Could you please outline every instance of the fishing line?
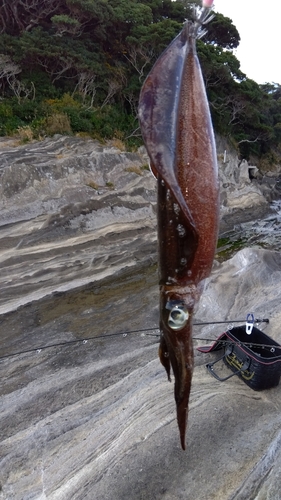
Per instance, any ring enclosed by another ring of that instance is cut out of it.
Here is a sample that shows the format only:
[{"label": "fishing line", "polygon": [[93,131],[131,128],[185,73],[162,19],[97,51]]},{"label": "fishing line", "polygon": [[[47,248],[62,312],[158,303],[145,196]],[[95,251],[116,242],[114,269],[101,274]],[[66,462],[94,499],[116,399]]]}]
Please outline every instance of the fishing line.
[{"label": "fishing line", "polygon": [[250,348],[255,347],[262,348],[267,348],[271,350],[274,349],[281,349],[281,346],[270,344],[272,345],[249,342],[244,342],[237,340],[238,341],[226,340],[219,340],[213,339],[199,338],[193,337],[193,340],[208,342],[212,342],[212,343],[217,345],[217,346],[221,345],[223,347],[227,345],[246,346]]}]

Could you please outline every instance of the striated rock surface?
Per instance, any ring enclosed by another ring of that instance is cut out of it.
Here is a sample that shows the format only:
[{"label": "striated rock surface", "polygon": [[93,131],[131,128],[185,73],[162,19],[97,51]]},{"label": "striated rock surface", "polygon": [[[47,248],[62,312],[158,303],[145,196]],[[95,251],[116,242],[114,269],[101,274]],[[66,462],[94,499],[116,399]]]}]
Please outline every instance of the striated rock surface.
[{"label": "striated rock surface", "polygon": [[15,309],[20,305],[40,298],[55,291],[60,292],[116,273],[125,267],[130,267],[156,260],[155,181],[149,172],[143,168],[144,164],[140,154],[124,153],[113,147],[104,147],[94,141],[71,137],[59,137],[55,139],[47,139],[41,143],[35,143],[13,148],[9,145],[0,150],[1,172],[0,205],[1,214],[0,253],[0,313]]},{"label": "striated rock surface", "polygon": [[[0,474],[2,489],[1,498],[10,499],[128,499],[132,498],[226,500],[277,499],[280,489],[280,457],[281,449],[280,420],[281,398],[280,387],[259,393],[252,391],[236,377],[220,384],[206,372],[205,363],[215,358],[197,352],[191,397],[188,432],[188,446],[185,454],[180,448],[175,413],[172,385],[168,383],[157,356],[157,338],[140,333],[110,337],[21,354],[1,359],[1,463]],[[97,336],[111,333],[117,327],[132,329],[156,325],[158,295],[154,267],[137,279],[127,275],[116,281],[115,285],[103,283],[99,289],[92,287],[31,304],[3,317],[1,328],[10,338],[14,351],[46,344],[77,340],[88,335]],[[281,268],[280,253],[246,248],[229,261],[216,267],[208,283],[197,314],[197,321],[242,318],[251,310],[257,315],[271,318],[265,331],[280,342],[280,290]],[[206,344],[205,338],[214,338],[223,331],[223,325],[194,328],[195,345]],[[29,324],[28,332],[22,327]]]},{"label": "striated rock surface", "polygon": [[[205,364],[217,355],[195,353],[196,364],[192,388],[186,452],[181,451],[176,421],[173,390],[158,359],[158,293],[156,259],[155,182],[144,166],[146,157],[78,138],[59,137],[19,147],[3,141],[1,149],[0,316],[1,353],[0,362],[1,409],[0,420],[0,499],[11,500],[163,499],[176,500],[278,500],[281,484],[281,442],[280,425],[281,387],[259,393],[252,391],[236,377],[220,384],[207,373]],[[242,319],[250,312],[271,319],[264,331],[280,343],[281,258],[279,253],[256,248],[240,250],[230,261],[215,265],[196,314],[196,322]],[[217,337],[227,325],[194,326],[195,347]]]}]

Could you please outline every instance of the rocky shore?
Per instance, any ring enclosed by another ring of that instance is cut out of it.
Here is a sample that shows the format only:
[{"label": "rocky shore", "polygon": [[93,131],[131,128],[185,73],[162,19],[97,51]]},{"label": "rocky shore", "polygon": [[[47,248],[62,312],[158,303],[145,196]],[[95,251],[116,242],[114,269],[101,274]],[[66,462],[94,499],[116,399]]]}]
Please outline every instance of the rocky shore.
[{"label": "rocky shore", "polygon": [[[1,177],[0,191],[1,227],[0,239],[1,273],[0,312],[4,313],[55,292],[61,292],[84,285],[108,276],[112,277],[125,267],[144,266],[157,261],[156,222],[156,183],[148,168],[148,159],[144,151],[133,153],[122,151],[115,144],[103,145],[91,140],[74,137],[57,136],[41,141],[18,146],[13,139],[0,141]],[[250,220],[267,212],[269,195],[264,196],[264,186],[248,176],[250,168],[246,162],[239,163],[234,151],[219,153],[221,194],[221,233],[232,227],[237,221]],[[226,146],[219,143],[219,151]]]},{"label": "rocky shore", "polygon": [[[6,500],[133,499],[277,500],[280,488],[281,439],[279,417],[281,402],[280,387],[257,394],[235,377],[222,384],[211,378],[204,367],[209,357],[196,351],[196,364],[191,398],[187,452],[181,452],[176,424],[172,385],[168,383],[157,356],[158,312],[156,217],[156,183],[148,170],[145,152],[129,153],[121,150],[119,144],[102,145],[89,139],[58,137],[18,146],[13,139],[0,140],[1,175],[0,196],[0,335],[1,339],[0,498]],[[196,314],[196,321],[207,322],[245,318],[248,312],[271,319],[265,331],[279,342],[281,262],[279,253],[254,247],[239,251],[230,261],[215,265]],[[222,200],[221,233],[233,226],[233,222],[268,212],[268,201],[279,192],[261,179],[250,178],[248,164],[239,164],[234,152],[227,151],[224,143],[218,141]],[[194,329],[195,346],[204,343],[206,338],[216,338],[225,326],[209,325]]]},{"label": "rocky shore", "polygon": [[155,206],[155,182],[139,154],[122,152],[114,147],[104,147],[93,141],[67,137],[61,137],[14,148],[8,147],[0,151],[2,176],[0,193],[1,205],[1,274],[1,286],[0,309],[2,313],[55,292],[60,292],[114,275],[125,267],[131,267],[142,262],[146,265],[156,259]]}]

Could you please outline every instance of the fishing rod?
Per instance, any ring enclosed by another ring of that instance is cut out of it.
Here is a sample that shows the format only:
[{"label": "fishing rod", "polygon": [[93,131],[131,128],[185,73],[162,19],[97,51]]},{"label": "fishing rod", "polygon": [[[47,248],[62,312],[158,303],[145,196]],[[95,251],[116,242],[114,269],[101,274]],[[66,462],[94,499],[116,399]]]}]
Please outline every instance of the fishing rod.
[{"label": "fishing rod", "polygon": [[85,344],[92,340],[98,340],[104,338],[108,338],[112,337],[119,336],[127,337],[127,335],[137,333],[145,332],[154,330],[158,330],[158,327],[153,327],[155,328],[142,329],[112,333],[99,335],[99,336],[83,338],[84,339],[78,339],[62,342],[51,344],[44,346],[40,346],[30,349],[0,356],[0,360],[11,357],[23,354],[34,352],[40,353],[43,350],[56,347],[62,347],[70,345],[78,344],[80,343]]},{"label": "fishing rod", "polygon": [[[147,333],[153,331],[159,331],[159,327],[153,327],[151,328],[141,329],[126,331],[112,333],[99,335],[94,337],[88,337],[81,339],[77,339],[63,342],[55,343],[44,346],[38,346],[33,348],[4,355],[0,356],[0,360],[24,354],[35,352],[39,353],[44,350],[56,347],[63,347],[78,344],[80,343],[85,344],[89,341],[97,340],[120,336],[126,337],[132,334],[141,333],[147,336],[160,337],[160,333]],[[236,320],[230,321],[228,320],[222,321],[202,322],[194,323],[194,326],[212,325],[215,324],[241,323],[245,322],[245,318],[244,320]],[[254,319],[254,323],[258,324],[261,323],[269,323],[269,318],[263,319]],[[194,340],[206,341],[207,342],[214,342],[214,339],[198,338],[194,337]]]},{"label": "fishing rod", "polygon": [[[193,323],[193,326],[212,325],[213,324],[224,324],[231,323],[229,324],[236,323],[241,323],[245,322],[245,319],[241,320],[229,320],[221,321],[207,322],[203,322]],[[254,319],[254,321],[253,322],[257,324],[264,323],[269,323],[269,319],[267,318],[263,319]]]},{"label": "fishing rod", "polygon": [[[225,324],[229,323],[232,324],[237,323],[241,323],[245,322],[245,319],[241,320],[229,320],[219,321],[205,322],[201,322],[193,323],[193,326],[202,326],[220,324]],[[261,319],[255,319],[251,322],[256,324],[265,323],[269,323],[269,319],[268,318],[265,318]]]}]

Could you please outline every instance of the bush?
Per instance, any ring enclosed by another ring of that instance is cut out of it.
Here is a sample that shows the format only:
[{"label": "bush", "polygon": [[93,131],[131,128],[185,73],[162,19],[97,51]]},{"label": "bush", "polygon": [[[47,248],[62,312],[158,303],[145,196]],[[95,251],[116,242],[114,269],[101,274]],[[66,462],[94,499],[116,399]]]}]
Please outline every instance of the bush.
[{"label": "bush", "polygon": [[15,116],[14,117],[13,109],[11,105],[6,103],[7,102],[2,102],[0,105],[0,134],[1,136],[10,135],[14,133],[18,128],[24,125],[24,123],[19,117]]},{"label": "bush", "polygon": [[34,139],[34,134],[32,128],[29,126],[25,126],[21,127],[18,127],[17,131],[20,138],[23,143],[26,143]]},{"label": "bush", "polygon": [[72,107],[64,107],[64,112],[68,115],[73,132],[84,132],[91,133],[93,129],[93,127],[91,121],[84,109],[80,110],[76,108]]},{"label": "bush", "polygon": [[29,140],[26,126],[30,127],[34,138],[39,138],[45,135],[80,133],[85,133],[101,141],[114,139],[125,144],[128,147],[134,147],[140,145],[141,141],[140,137],[134,137],[126,138],[131,135],[133,130],[137,128],[137,122],[135,118],[118,105],[107,105],[102,108],[90,109],[85,109],[82,103],[76,100],[69,94],[64,94],[61,98],[51,99],[41,101],[25,99],[19,104],[15,98],[4,100],[0,103],[0,135],[8,135],[19,132],[25,136],[22,140]]},{"label": "bush", "polygon": [[54,113],[54,114],[48,117],[45,122],[45,130],[47,135],[62,134],[70,134],[72,131],[69,118],[66,113]]},{"label": "bush", "polygon": [[46,107],[43,103],[33,100],[24,99],[19,103],[15,100],[10,100],[12,103],[13,114],[27,124],[30,124],[31,121],[39,117],[46,116]]},{"label": "bush", "polygon": [[63,111],[66,107],[75,108],[79,108],[81,107],[80,103],[75,100],[70,94],[66,93],[61,98],[53,99],[49,99],[45,101],[48,107],[52,109],[52,111]]},{"label": "bush", "polygon": [[132,132],[132,125],[135,126],[135,118],[131,115],[128,114],[118,106],[107,105],[103,108],[95,110],[92,114],[91,120],[94,128],[94,133],[106,139],[119,138],[117,139],[125,140],[126,136]]},{"label": "bush", "polygon": [[17,133],[19,128],[30,126],[32,127],[32,123],[39,119],[38,116],[42,120],[45,115],[46,117],[46,108],[43,103],[27,99],[22,101],[19,105],[18,101],[14,98],[7,100],[3,100],[0,105],[0,135],[9,135],[15,133]]}]

